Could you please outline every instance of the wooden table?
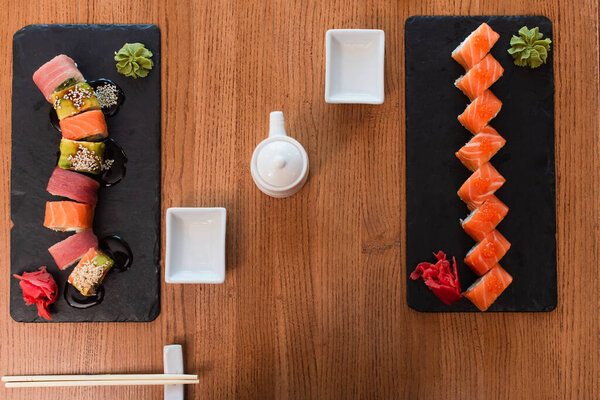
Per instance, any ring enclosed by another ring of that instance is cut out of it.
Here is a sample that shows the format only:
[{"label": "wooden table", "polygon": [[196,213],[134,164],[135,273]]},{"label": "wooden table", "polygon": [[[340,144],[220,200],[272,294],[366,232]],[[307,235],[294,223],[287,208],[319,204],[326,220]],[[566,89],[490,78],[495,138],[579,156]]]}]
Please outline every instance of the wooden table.
[{"label": "wooden table", "polygon": [[[0,374],[134,372],[162,372],[162,345],[183,343],[187,372],[200,373],[201,383],[188,391],[189,398],[340,398],[472,399],[483,398],[572,399],[597,398],[600,388],[598,271],[600,196],[598,1],[501,1],[502,6],[480,1],[286,0],[268,1],[56,1],[2,2],[3,23],[0,29],[2,110],[10,110],[13,32],[29,23],[156,23],[162,29],[163,77],[163,210],[172,206],[224,206],[228,209],[227,276],[225,285],[162,285],[162,313],[153,323],[47,324],[18,324],[8,316],[10,123],[8,111],[0,124],[2,159],[0,167],[1,212],[0,249],[3,253],[0,305]],[[413,14],[535,14],[545,14],[553,21],[556,82],[556,143],[559,303],[555,312],[534,314],[421,314],[408,309],[405,298],[404,161],[404,19]],[[382,106],[330,105],[324,103],[324,39],[327,28],[380,28],[386,31],[385,102]],[[311,175],[305,188],[293,198],[275,201],[259,192],[250,178],[249,163],[254,146],[267,135],[269,111],[284,110],[288,132],[305,145],[311,160]],[[1,387],[0,398],[160,399],[162,388],[132,388],[7,390]]]}]

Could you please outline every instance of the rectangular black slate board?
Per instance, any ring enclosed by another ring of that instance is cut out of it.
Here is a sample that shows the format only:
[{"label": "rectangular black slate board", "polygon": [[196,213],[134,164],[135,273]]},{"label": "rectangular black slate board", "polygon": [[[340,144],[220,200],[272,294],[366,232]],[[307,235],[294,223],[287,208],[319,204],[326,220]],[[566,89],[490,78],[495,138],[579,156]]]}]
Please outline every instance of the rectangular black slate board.
[{"label": "rectangular black slate board", "polygon": [[557,304],[555,190],[553,45],[547,63],[536,69],[516,67],[507,51],[511,36],[525,25],[531,28],[538,26],[545,36],[552,38],[552,22],[543,16],[414,16],[405,21],[406,131],[406,179],[407,247],[406,270],[408,306],[418,311],[441,312],[478,311],[465,297],[449,307],[437,299],[421,280],[413,281],[408,277],[420,261],[435,261],[432,253],[440,249],[458,259],[460,281],[464,291],[477,277],[463,262],[464,256],[475,242],[459,226],[459,218],[465,218],[468,211],[455,192],[471,174],[453,154],[473,136],[456,119],[469,103],[466,96],[453,85],[455,81],[465,70],[449,56],[455,47],[484,21],[501,35],[491,52],[504,68],[504,74],[490,89],[503,103],[502,111],[490,124],[507,140],[507,144],[490,161],[508,181],[495,194],[510,207],[509,214],[497,228],[513,245],[500,263],[514,278],[513,282],[488,311],[552,311]]},{"label": "rectangular black slate board", "polygon": [[[11,231],[11,274],[37,269],[40,265],[46,265],[56,280],[60,291],[58,300],[50,308],[53,322],[112,321],[153,321],[160,313],[160,275],[159,271],[161,162],[160,147],[161,74],[160,31],[156,25],[30,25],[16,32],[13,39],[12,152],[11,183],[11,218],[14,225]],[[65,282],[72,268],[60,272],[46,249],[66,237],[66,233],[54,232],[43,227],[45,201],[60,200],[44,191],[56,162],[60,135],[49,123],[49,105],[32,80],[32,73],[46,61],[61,53],[67,54],[76,61],[80,70],[88,80],[106,78],[114,81],[124,90],[126,100],[117,114],[107,120],[109,135],[121,145],[128,157],[127,172],[123,181],[113,187],[100,189],[93,229],[99,238],[109,234],[118,234],[128,242],[133,252],[133,266],[125,272],[112,271],[104,280],[105,298],[100,305],[84,310],[71,308],[63,297]],[[154,67],[147,78],[135,80],[116,73],[114,54],[125,42],[142,42],[153,52]],[[11,282],[10,312],[13,319],[22,322],[47,322],[37,316],[35,306],[25,306],[17,279],[5,275]]]}]

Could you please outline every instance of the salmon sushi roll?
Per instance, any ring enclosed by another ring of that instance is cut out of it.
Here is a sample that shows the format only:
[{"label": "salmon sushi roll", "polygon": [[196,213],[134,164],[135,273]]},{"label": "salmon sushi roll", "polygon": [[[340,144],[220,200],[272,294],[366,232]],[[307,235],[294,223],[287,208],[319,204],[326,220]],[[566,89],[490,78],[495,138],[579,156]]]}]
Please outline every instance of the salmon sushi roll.
[{"label": "salmon sushi roll", "polygon": [[494,31],[488,24],[482,23],[479,27],[468,36],[451,54],[452,58],[463,66],[467,71],[475,65],[488,53],[499,38],[499,34]]},{"label": "salmon sushi roll", "polygon": [[489,90],[485,90],[484,92],[471,103],[470,103],[462,114],[458,116],[459,122],[469,131],[474,134],[481,132],[486,125],[498,114],[502,106],[502,102]]},{"label": "salmon sushi roll", "polygon": [[60,121],[60,125],[63,139],[64,138],[77,141],[83,140],[88,141],[97,141],[106,138],[108,135],[107,127],[104,114],[101,110],[91,110],[64,119]]},{"label": "salmon sushi roll", "polygon": [[55,57],[38,68],[33,75],[33,80],[48,102],[52,102],[52,94],[57,91],[60,91],[66,88],[74,85],[78,83],[84,82],[83,76],[72,59],[64,54],[62,54]]},{"label": "salmon sushi roll", "polygon": [[509,208],[494,195],[491,195],[482,206],[474,210],[465,220],[461,220],[461,224],[466,233],[476,241],[482,241],[503,219],[507,215]]},{"label": "salmon sushi roll", "polygon": [[482,165],[489,161],[504,145],[506,141],[495,129],[488,125],[487,125],[456,153],[455,153],[458,159],[471,171],[475,171]]},{"label": "salmon sushi roll", "polygon": [[461,90],[469,99],[473,100],[478,97],[503,75],[503,68],[495,58],[490,53],[479,62],[469,70],[455,82],[455,86]]},{"label": "salmon sushi roll", "polygon": [[479,207],[499,188],[505,183],[505,179],[488,161],[482,165],[467,179],[458,191],[459,196],[467,205],[470,210],[473,210]]},{"label": "salmon sushi roll", "polygon": [[506,253],[509,249],[511,245],[497,230],[493,230],[481,241],[476,244],[467,254],[464,260],[465,262],[477,275],[482,276],[496,264]]},{"label": "salmon sushi roll", "polygon": [[506,272],[499,264],[497,264],[491,268],[489,272],[475,281],[462,295],[467,298],[481,311],[486,311],[491,305],[511,283],[513,279],[511,275]]},{"label": "salmon sushi roll", "polygon": [[78,232],[92,228],[94,213],[94,206],[88,204],[84,204],[71,201],[56,201],[46,203],[44,226],[57,231],[73,231]]}]

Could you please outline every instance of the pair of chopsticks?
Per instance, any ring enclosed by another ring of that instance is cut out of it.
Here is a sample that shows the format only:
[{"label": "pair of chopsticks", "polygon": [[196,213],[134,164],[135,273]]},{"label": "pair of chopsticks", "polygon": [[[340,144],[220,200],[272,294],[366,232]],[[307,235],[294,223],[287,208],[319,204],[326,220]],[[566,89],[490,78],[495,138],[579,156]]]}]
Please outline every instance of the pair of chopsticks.
[{"label": "pair of chopsticks", "polygon": [[5,388],[44,387],[75,386],[108,386],[131,385],[161,385],[184,384],[195,384],[199,383],[198,376],[189,374],[104,374],[102,375],[43,375],[21,376],[5,376],[1,379],[5,384]]}]

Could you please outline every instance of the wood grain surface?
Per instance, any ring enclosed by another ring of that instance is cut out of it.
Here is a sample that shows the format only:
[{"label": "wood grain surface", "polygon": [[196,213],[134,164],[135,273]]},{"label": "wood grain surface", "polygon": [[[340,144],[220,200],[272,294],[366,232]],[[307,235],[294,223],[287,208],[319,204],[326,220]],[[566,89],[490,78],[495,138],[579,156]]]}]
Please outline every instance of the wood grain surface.
[{"label": "wood grain surface", "polygon": [[[180,342],[184,346],[186,373],[199,373],[201,383],[187,390],[188,398],[295,399],[379,398],[384,399],[597,399],[600,391],[599,301],[598,296],[600,150],[598,1],[592,0],[565,1],[549,0],[487,2],[475,0],[408,1],[359,0],[185,1],[62,1],[3,2],[0,32],[1,109],[10,110],[12,34],[24,25],[35,23],[155,23],[162,29],[163,77],[163,210],[172,206],[224,206],[228,209],[227,276],[225,285],[162,285],[162,313],[153,323],[22,324],[11,321],[8,302],[10,206],[9,202],[10,120],[7,114],[0,123],[0,211],[0,267],[4,277],[0,282],[0,375],[17,374],[162,372],[162,345]],[[405,301],[404,246],[404,20],[414,14],[544,14],[553,21],[556,89],[556,144],[559,304],[552,313],[468,314],[420,314],[408,308]],[[331,105],[324,103],[324,39],[327,28],[380,28],[386,32],[385,103],[379,106]],[[310,179],[301,193],[284,200],[271,199],[258,191],[250,178],[249,163],[254,146],[267,135],[269,111],[284,110],[288,132],[305,145],[311,161]],[[163,395],[161,387],[0,389],[0,398],[157,399]]]}]

